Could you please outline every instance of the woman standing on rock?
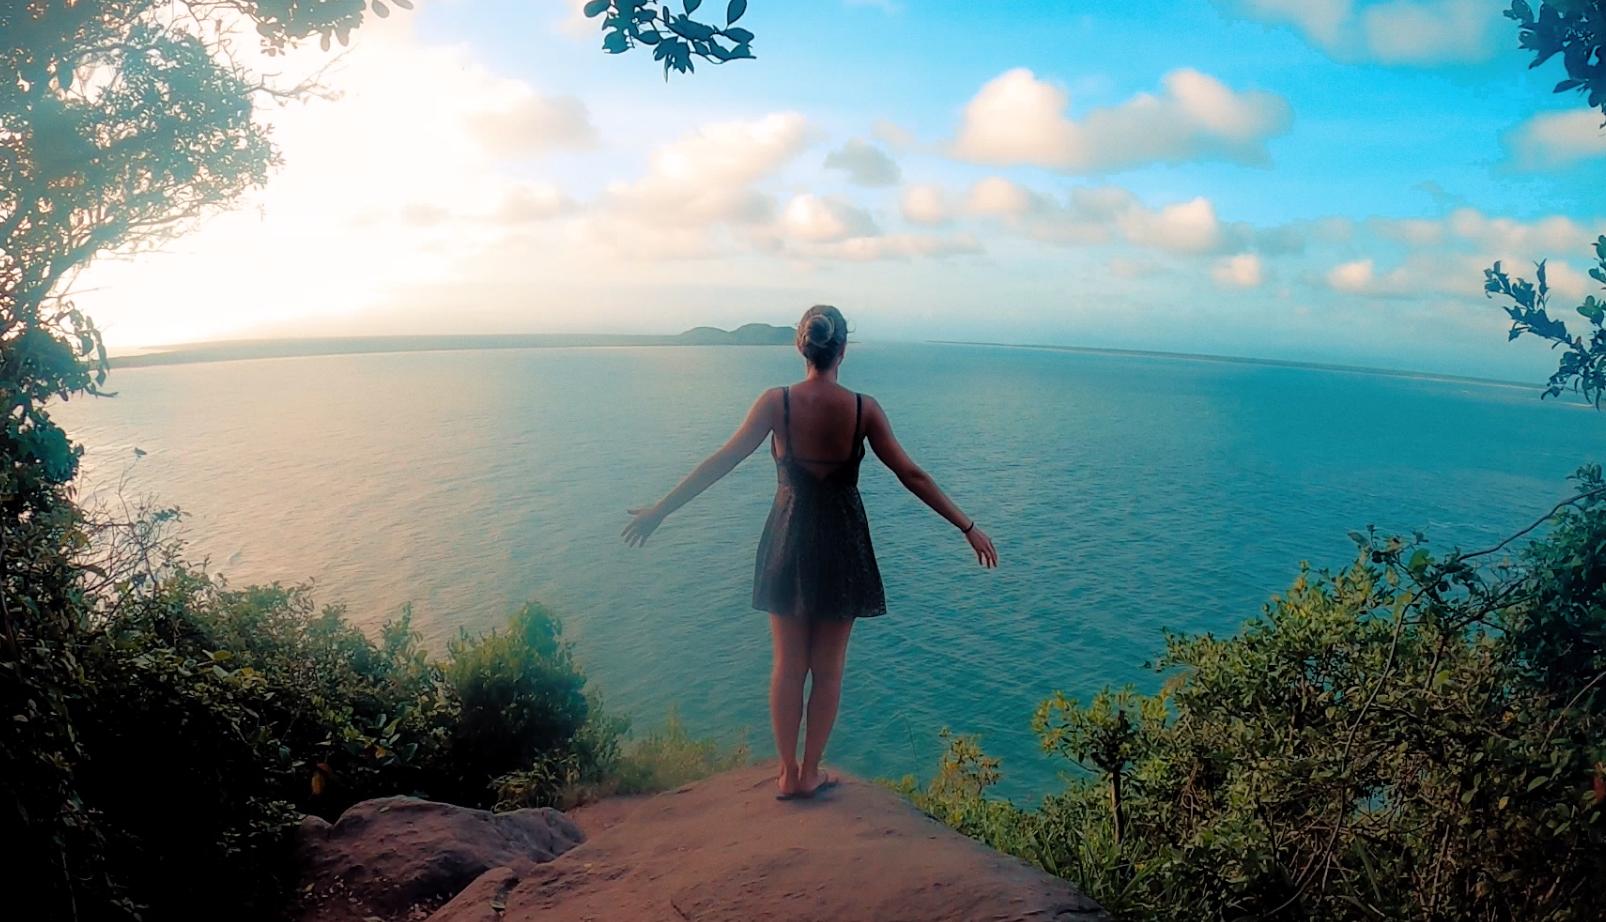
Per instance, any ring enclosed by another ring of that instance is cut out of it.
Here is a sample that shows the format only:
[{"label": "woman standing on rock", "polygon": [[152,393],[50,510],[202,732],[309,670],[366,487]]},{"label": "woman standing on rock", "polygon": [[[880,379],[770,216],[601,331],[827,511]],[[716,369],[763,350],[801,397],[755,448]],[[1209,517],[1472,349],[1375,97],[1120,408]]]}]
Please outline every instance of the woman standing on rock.
[{"label": "woman standing on rock", "polygon": [[[758,548],[752,607],[769,613],[773,647],[770,698],[772,725],[781,764],[778,798],[810,797],[836,783],[819,765],[838,710],[847,644],[854,620],[886,613],[883,589],[857,484],[866,439],[876,455],[911,492],[964,533],[982,567],[998,565],[994,543],[938,487],[899,445],[885,412],[874,399],[845,388],[837,381],[847,342],[847,323],[835,307],[820,305],[806,311],[797,329],[796,345],[806,362],[806,377],[796,384],[770,389],[758,397],[738,431],[655,506],[629,510],[632,518],[622,534],[630,545],[641,546],[665,518],[722,478],[770,436],[778,477],[777,492]],[[804,682],[813,676],[807,701],[807,735],[801,764],[797,757],[797,743],[804,710]]]}]

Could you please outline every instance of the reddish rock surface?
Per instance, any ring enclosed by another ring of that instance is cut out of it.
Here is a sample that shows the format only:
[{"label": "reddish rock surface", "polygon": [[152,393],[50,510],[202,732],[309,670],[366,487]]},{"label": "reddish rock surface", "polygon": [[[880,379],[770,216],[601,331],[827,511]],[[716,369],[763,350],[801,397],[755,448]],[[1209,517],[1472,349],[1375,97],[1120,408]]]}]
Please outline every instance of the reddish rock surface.
[{"label": "reddish rock surface", "polygon": [[304,821],[296,843],[303,868],[298,917],[304,922],[421,919],[496,868],[516,877],[576,846],[584,836],[565,814],[552,809],[526,810],[498,814],[401,796],[361,802],[348,810],[333,825],[312,816]]},{"label": "reddish rock surface", "polygon": [[549,922],[660,920],[699,922],[806,922],[872,922],[1012,922],[1017,919],[1080,922],[1107,919],[1097,905],[1064,882],[961,836],[919,813],[891,792],[851,778],[812,801],[777,802],[773,796],[773,767],[762,766],[731,772],[652,798],[608,801],[574,814],[588,840],[554,861],[522,872],[493,872],[430,918],[430,922]]}]

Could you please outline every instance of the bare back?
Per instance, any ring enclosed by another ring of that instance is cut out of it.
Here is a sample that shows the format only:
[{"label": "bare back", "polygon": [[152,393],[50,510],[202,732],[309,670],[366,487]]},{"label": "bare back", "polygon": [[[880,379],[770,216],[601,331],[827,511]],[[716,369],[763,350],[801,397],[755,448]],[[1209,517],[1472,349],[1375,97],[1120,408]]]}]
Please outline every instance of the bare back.
[{"label": "bare back", "polygon": [[784,389],[775,411],[777,417],[773,424],[772,451],[777,458],[789,458],[817,475],[822,475],[845,463],[858,460],[863,432],[861,395],[833,382],[821,380],[806,380]]}]

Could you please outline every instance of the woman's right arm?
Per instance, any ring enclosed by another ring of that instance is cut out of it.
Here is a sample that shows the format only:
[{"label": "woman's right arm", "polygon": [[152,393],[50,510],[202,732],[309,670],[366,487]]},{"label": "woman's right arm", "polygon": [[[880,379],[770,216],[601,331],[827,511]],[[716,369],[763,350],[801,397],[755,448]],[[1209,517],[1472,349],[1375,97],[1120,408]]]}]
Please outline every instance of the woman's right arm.
[{"label": "woman's right arm", "polygon": [[865,397],[865,432],[872,449],[885,466],[895,474],[904,487],[964,533],[983,567],[996,567],[998,560],[996,550],[989,536],[940,489],[932,477],[909,456],[895,437],[888,417],[874,399]]}]

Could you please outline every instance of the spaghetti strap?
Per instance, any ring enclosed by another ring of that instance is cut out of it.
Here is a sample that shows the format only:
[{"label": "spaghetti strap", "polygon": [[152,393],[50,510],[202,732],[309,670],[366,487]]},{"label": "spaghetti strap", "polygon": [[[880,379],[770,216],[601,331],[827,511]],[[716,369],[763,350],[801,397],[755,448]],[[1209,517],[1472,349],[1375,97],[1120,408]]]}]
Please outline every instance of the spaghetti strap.
[{"label": "spaghetti strap", "polygon": [[790,454],[790,427],[789,390],[788,386],[782,386],[783,404],[783,428],[784,454]]},{"label": "spaghetti strap", "polygon": [[861,427],[862,411],[862,393],[856,393],[856,411],[854,429],[854,451],[857,447],[857,444],[862,437]]}]

